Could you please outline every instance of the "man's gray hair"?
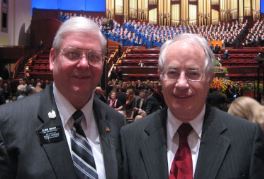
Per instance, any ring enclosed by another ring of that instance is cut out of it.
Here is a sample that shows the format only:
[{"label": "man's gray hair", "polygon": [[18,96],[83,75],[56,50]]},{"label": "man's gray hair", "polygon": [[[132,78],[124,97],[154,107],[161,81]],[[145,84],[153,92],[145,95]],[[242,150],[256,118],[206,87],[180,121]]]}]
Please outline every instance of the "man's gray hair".
[{"label": "man's gray hair", "polygon": [[164,69],[164,64],[168,47],[177,41],[181,41],[189,43],[200,46],[204,51],[205,55],[205,71],[208,72],[212,72],[214,65],[214,61],[215,57],[212,51],[208,45],[208,43],[205,38],[202,37],[197,34],[193,34],[186,33],[176,36],[174,39],[166,41],[162,46],[160,50],[158,65],[160,71],[161,73]]},{"label": "man's gray hair", "polygon": [[106,51],[106,46],[107,42],[104,36],[100,30],[99,26],[92,20],[85,17],[71,17],[71,18],[67,20],[61,25],[56,34],[54,38],[54,40],[52,46],[54,49],[59,50],[61,46],[61,44],[64,38],[67,33],[77,32],[84,33],[97,33],[101,43],[101,47],[104,52]]}]

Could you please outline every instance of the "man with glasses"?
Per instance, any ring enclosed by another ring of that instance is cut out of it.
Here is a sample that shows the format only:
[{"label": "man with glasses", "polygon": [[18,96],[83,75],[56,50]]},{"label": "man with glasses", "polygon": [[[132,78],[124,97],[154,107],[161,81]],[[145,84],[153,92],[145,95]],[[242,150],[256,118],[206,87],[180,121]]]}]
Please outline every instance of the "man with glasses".
[{"label": "man with glasses", "polygon": [[104,60],[104,56],[106,49],[106,40],[95,22],[83,17],[73,17],[62,24],[55,36],[49,56],[50,68],[53,74],[54,83],[46,88],[43,92],[37,94],[7,105],[1,106],[0,111],[0,179],[10,179],[14,178],[19,179],[72,179],[76,178],[103,179],[114,179],[121,178],[121,159],[119,131],[124,122],[124,117],[99,100],[94,93],[96,87],[99,83],[103,70]]},{"label": "man with glasses", "polygon": [[205,104],[210,84],[213,78],[213,64],[214,56],[205,39],[195,34],[180,34],[175,39],[167,41],[161,48],[159,59],[159,71],[162,87],[162,91],[167,107],[148,116],[144,119],[136,122],[121,129],[121,136],[122,150],[124,161],[124,178],[157,179],[215,179],[238,178],[246,178],[255,179],[264,178],[264,138],[262,133],[260,127],[245,120],[231,116],[227,113]]}]

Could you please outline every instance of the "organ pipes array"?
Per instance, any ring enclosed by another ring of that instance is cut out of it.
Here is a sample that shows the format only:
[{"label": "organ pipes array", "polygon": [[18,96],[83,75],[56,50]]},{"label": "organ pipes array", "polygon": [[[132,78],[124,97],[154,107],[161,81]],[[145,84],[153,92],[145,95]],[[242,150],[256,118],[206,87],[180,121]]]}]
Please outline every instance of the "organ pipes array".
[{"label": "organ pipes array", "polygon": [[148,22],[161,25],[193,24],[200,25],[215,24],[221,21],[228,21],[237,20],[242,21],[246,18],[252,18],[252,20],[257,20],[260,16],[260,0],[192,0],[106,0],[106,16],[109,18],[113,18],[120,17],[127,20],[130,19],[134,19]]}]

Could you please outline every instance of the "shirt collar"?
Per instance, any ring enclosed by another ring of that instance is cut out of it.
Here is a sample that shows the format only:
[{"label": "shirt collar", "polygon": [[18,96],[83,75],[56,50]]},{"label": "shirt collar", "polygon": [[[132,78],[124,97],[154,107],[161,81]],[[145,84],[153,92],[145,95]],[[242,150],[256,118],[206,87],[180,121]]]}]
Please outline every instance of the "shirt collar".
[{"label": "shirt collar", "polygon": [[[167,120],[167,135],[170,140],[173,140],[173,138],[176,132],[180,126],[183,122],[178,119],[174,116],[173,115],[170,109],[168,109],[167,112],[168,119]],[[204,106],[200,113],[192,120],[189,123],[192,127],[194,131],[201,140],[202,129],[205,112],[205,104]]]},{"label": "shirt collar", "polygon": [[[55,100],[62,122],[64,129],[66,125],[71,125],[73,124],[69,121],[71,118],[71,117],[76,110],[72,104],[66,99],[56,87],[55,83],[53,83],[53,92]],[[85,116],[86,121],[85,124],[86,125],[90,124],[91,118],[89,114],[93,114],[93,107],[92,109],[93,103],[94,93],[93,91],[91,98],[81,110]]]}]

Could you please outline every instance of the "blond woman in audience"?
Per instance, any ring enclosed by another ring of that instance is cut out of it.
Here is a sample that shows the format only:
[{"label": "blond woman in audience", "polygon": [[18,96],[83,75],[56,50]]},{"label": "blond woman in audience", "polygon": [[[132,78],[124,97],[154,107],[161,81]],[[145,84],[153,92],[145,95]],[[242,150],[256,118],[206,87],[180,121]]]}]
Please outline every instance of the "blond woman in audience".
[{"label": "blond woman in audience", "polygon": [[117,95],[116,91],[112,90],[110,93],[110,94],[108,98],[107,103],[110,107],[114,109],[125,116],[125,114],[123,110],[122,112],[123,106],[122,104],[117,97]]},{"label": "blond woman in audience", "polygon": [[245,96],[241,96],[241,97],[236,98],[231,104],[228,110],[228,113],[233,114],[231,115],[239,116],[253,122],[260,124],[264,132],[264,106],[254,99],[250,97]]}]

